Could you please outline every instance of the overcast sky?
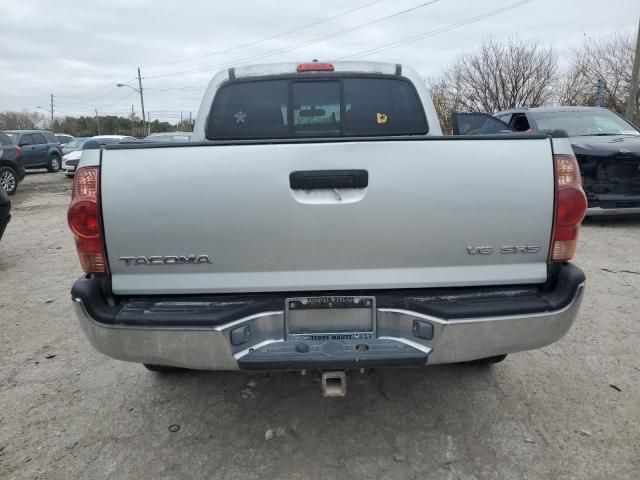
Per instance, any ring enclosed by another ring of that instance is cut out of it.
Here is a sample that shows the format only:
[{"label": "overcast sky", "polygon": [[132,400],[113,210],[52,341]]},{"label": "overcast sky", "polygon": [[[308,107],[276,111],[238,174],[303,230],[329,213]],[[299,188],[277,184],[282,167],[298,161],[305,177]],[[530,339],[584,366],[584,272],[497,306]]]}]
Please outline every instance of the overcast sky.
[{"label": "overcast sky", "polygon": [[[361,54],[374,50],[366,59],[410,64],[427,77],[436,76],[463,52],[473,49],[486,36],[515,36],[537,39],[555,48],[565,65],[571,48],[580,44],[586,36],[610,35],[618,31],[635,32],[640,14],[640,0],[533,0],[518,6],[518,0],[377,0],[264,0],[203,1],[181,0],[103,0],[99,3],[76,0],[0,0],[0,110],[31,110],[38,106],[48,107],[49,94],[54,93],[56,115],[92,113],[94,108],[105,114],[126,114],[132,103],[139,115],[139,98],[133,90],[115,85],[119,82],[134,84],[136,67],[141,65],[146,109],[152,117],[175,121],[180,118],[180,111],[195,113],[205,84],[218,69],[236,64],[264,63],[292,60],[362,58]],[[432,32],[431,36],[392,49],[378,49],[409,38]],[[483,18],[477,18],[511,6],[515,8]]]}]

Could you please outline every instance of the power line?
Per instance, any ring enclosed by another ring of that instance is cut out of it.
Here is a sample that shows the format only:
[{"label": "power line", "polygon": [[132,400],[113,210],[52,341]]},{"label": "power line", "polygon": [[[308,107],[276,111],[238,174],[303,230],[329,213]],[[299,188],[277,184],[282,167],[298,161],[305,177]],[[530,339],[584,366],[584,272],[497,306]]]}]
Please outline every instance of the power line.
[{"label": "power line", "polygon": [[[338,58],[338,60],[353,58],[363,58],[384,51],[396,48],[444,33],[479,21],[519,7],[531,2],[534,0],[523,0],[477,16],[417,35],[409,37],[374,48],[365,50]],[[356,29],[364,28],[370,25],[428,5],[436,2],[440,0],[433,0],[404,11],[395,13],[379,19],[324,36],[319,38],[333,37],[345,34]],[[261,57],[275,55],[281,53],[281,50],[289,51],[305,45],[321,41],[316,38],[292,47],[286,47],[275,52],[258,55]],[[196,90],[205,88],[205,86],[200,87],[196,86],[184,86],[180,87],[171,87],[164,89],[159,89],[159,91],[173,90],[180,90],[185,91],[191,89]],[[133,93],[129,93],[127,96],[101,108],[107,108],[127,99]],[[216,67],[204,67],[208,70]],[[234,62],[233,64],[242,63],[242,59],[240,62]],[[161,76],[174,76],[172,75],[158,75]],[[172,112],[167,110],[166,113]]]},{"label": "power line", "polygon": [[159,92],[165,92],[174,90],[185,91],[200,91],[206,88],[208,85],[194,85],[192,86],[169,87],[164,88],[146,87],[145,90],[151,90]]},{"label": "power line", "polygon": [[390,19],[434,4],[442,0],[430,0],[410,8],[396,12],[374,20],[328,34],[317,37],[307,41],[255,55],[215,65],[199,67],[192,69],[149,76],[145,77],[149,79],[153,78],[172,77],[209,71],[213,69],[246,63],[252,60],[266,58],[296,50],[305,46],[316,44],[320,42],[350,33]]},{"label": "power line", "polygon": [[117,104],[126,100],[132,95],[137,92],[133,91],[128,91],[125,96],[109,104],[100,106],[103,109],[107,109]]},{"label": "power line", "polygon": [[60,100],[60,98],[64,99],[63,102],[65,104],[70,104],[86,106],[93,106],[92,104],[85,102],[77,102],[79,101],[65,99],[65,97],[58,97]]},{"label": "power line", "polygon": [[[108,99],[105,101],[106,98],[111,96],[118,92],[115,88],[113,91],[100,95],[93,100],[84,101],[72,100],[65,97],[56,96],[57,100],[64,105],[66,105],[71,109],[78,111],[83,111],[86,109],[93,109],[98,106],[101,110],[114,104],[119,102],[121,100],[114,100]],[[197,86],[187,86],[162,88],[145,87],[145,90],[152,90],[158,92],[164,92],[173,90],[177,90],[187,92],[200,92],[206,88],[206,85],[201,85]],[[133,76],[130,80],[135,80],[138,78]],[[128,94],[125,98],[128,98]]]},{"label": "power line", "polygon": [[304,30],[349,14],[369,7],[387,0],[375,0],[355,8],[353,8],[327,18],[323,19],[298,27],[294,29],[279,33],[269,37],[247,43],[234,46],[226,49],[195,56],[153,64],[142,65],[140,66],[145,68],[159,66],[184,62],[218,55],[245,48],[257,45],[261,43],[276,39],[290,34]]},{"label": "power line", "polygon": [[421,34],[413,36],[375,48],[362,51],[338,58],[340,60],[355,58],[363,58],[384,51],[392,49],[412,43],[441,34],[484,19],[516,8],[533,1],[534,0],[524,0],[505,7],[459,22]]},{"label": "power line", "polygon": [[[355,58],[362,58],[384,51],[399,47],[444,33],[479,21],[522,6],[534,0],[523,0],[510,5],[452,24],[417,35],[405,38],[401,40],[380,46],[375,48],[362,51],[338,58],[340,60]],[[190,88],[188,87],[175,87],[175,89]],[[419,8],[424,5],[420,5],[414,8]],[[402,13],[398,12],[395,16]],[[199,88],[195,86],[194,90]],[[202,88],[207,88],[203,86]]]},{"label": "power line", "polygon": [[[122,78],[129,76],[129,71],[128,73],[119,78],[97,87],[91,89],[84,92],[71,95],[64,98],[71,99],[82,97],[89,96],[98,91],[102,90],[107,87],[112,86],[119,81],[122,81]],[[130,71],[135,73],[135,70]]]},{"label": "power line", "polygon": [[[68,100],[60,101],[60,97],[55,97],[58,99],[58,103],[66,104],[72,109],[78,111],[83,111],[86,109],[90,109],[92,110],[97,107],[101,110],[111,107],[125,100],[136,92],[127,92],[125,96],[113,101],[108,101],[109,103],[100,102],[100,101],[88,103],[72,101]],[[69,105],[70,102],[76,105]],[[103,98],[103,96],[97,98]]]},{"label": "power line", "polygon": [[[93,109],[96,107],[104,108],[105,104],[105,99],[111,106],[114,102],[107,98],[114,95],[118,91],[114,88],[112,91],[108,91],[102,94],[92,98],[89,98],[85,101],[81,101],[70,99],[73,97],[63,97],[57,96],[56,98],[63,104],[68,104],[81,105]],[[110,83],[109,86],[113,87],[114,83]],[[75,107],[79,110],[81,108]]]},{"label": "power line", "polygon": [[[265,38],[252,42],[235,46],[224,50],[187,58],[159,63],[153,64],[141,65],[144,67],[150,67],[189,61],[195,59],[204,58],[256,45],[271,40],[275,39],[318,25],[369,7],[387,0],[374,0],[358,7],[350,9],[327,18],[317,21]],[[82,97],[89,96],[122,80],[123,76],[100,86],[84,92],[67,97],[62,97],[67,104],[68,102],[90,106],[94,105],[95,101],[91,104],[72,100]],[[107,92],[92,100],[108,97],[114,92]],[[186,90],[190,87],[178,87],[177,90]],[[200,90],[206,87],[195,87],[194,90]],[[135,76],[134,78],[126,81],[134,80]]]}]

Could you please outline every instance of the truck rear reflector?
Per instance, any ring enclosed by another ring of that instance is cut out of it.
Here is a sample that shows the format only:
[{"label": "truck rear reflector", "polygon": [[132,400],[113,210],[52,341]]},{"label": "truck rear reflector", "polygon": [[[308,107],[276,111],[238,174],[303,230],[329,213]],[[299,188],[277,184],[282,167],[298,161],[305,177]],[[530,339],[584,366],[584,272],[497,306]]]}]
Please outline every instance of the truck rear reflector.
[{"label": "truck rear reflector", "polygon": [[573,258],[575,254],[580,226],[586,214],[587,208],[587,200],[582,187],[582,180],[578,164],[574,155],[566,155],[554,154],[556,187],[556,202],[552,245],[551,252],[551,261],[558,262],[567,261]]},{"label": "truck rear reflector", "polygon": [[99,169],[95,167],[85,167],[78,170],[75,175],[72,191],[72,198],[68,213],[68,224],[74,236],[82,269],[89,274],[107,274],[106,258],[102,236],[102,228],[99,210]]},{"label": "truck rear reflector", "polygon": [[318,72],[320,71],[325,72],[330,71],[330,72],[334,71],[334,66],[329,63],[320,63],[314,62],[312,63],[299,64],[297,67],[297,72],[301,73],[308,72]]}]

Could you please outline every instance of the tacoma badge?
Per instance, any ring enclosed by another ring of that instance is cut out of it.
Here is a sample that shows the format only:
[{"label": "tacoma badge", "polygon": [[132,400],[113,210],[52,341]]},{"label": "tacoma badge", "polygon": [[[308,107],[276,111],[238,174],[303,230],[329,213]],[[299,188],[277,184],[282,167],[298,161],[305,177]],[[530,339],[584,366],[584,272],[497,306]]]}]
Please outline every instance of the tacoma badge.
[{"label": "tacoma badge", "polygon": [[143,265],[187,265],[191,264],[195,265],[204,264],[212,264],[213,262],[208,255],[189,255],[185,256],[134,256],[120,257],[119,260],[124,262],[126,266]]}]

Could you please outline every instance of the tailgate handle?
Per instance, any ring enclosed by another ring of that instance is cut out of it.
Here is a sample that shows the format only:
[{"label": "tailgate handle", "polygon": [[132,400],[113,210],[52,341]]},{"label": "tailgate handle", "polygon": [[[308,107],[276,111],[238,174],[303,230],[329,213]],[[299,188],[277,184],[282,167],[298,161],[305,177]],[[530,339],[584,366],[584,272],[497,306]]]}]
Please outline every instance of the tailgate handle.
[{"label": "tailgate handle", "polygon": [[368,171],[364,170],[314,170],[312,171],[295,171],[290,174],[290,188],[294,190],[328,189],[351,188],[366,188],[368,185]]}]

